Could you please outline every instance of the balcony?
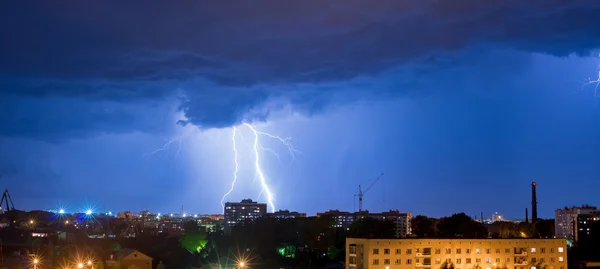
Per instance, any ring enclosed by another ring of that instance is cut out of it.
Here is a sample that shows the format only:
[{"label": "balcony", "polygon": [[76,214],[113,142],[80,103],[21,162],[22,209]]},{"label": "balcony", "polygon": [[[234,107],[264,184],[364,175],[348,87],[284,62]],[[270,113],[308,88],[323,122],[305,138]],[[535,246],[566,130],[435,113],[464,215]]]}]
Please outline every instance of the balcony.
[{"label": "balcony", "polygon": [[514,265],[517,266],[524,266],[528,265],[528,261],[527,260],[524,260],[520,261],[515,261]]},{"label": "balcony", "polygon": [[524,252],[516,252],[515,251],[514,256],[519,257],[526,257],[528,255],[527,252],[523,251]]},{"label": "balcony", "polygon": [[416,257],[430,257],[431,255],[431,253],[423,252],[418,252],[417,254],[416,252]]},{"label": "balcony", "polygon": [[415,263],[415,267],[418,268],[431,268],[431,264],[417,263]]}]

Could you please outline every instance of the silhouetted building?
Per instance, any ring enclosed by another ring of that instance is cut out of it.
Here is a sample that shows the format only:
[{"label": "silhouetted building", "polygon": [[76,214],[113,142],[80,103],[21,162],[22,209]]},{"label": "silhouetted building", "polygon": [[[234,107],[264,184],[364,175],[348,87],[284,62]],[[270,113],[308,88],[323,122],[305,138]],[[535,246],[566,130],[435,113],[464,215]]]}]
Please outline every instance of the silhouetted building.
[{"label": "silhouetted building", "polygon": [[136,250],[130,249],[123,249],[114,254],[111,254],[109,258],[106,262],[106,267],[110,269],[113,268],[138,269],[152,269],[152,258]]},{"label": "silhouetted building", "polygon": [[576,242],[582,240],[586,238],[591,239],[591,234],[600,232],[594,227],[597,227],[596,223],[600,222],[600,212],[594,212],[591,214],[581,214],[577,215],[577,218],[575,224],[575,234],[574,239]]},{"label": "silhouetted building", "polygon": [[321,213],[317,213],[317,217],[330,217],[335,221],[332,227],[348,230],[353,222],[365,218],[370,218],[382,220],[388,220],[393,222],[395,226],[394,229],[395,237],[399,238],[409,236],[412,232],[411,223],[412,217],[412,213],[401,213],[397,210],[391,210],[387,212],[377,213],[371,213],[367,211],[362,211],[354,213],[336,210],[332,210]]},{"label": "silhouetted building", "polygon": [[266,214],[265,217],[282,219],[297,218],[306,218],[306,213],[302,213],[296,212],[295,211],[291,212],[288,210],[280,210],[275,212]]},{"label": "silhouetted building", "polygon": [[224,210],[224,230],[226,234],[231,234],[231,228],[239,223],[243,223],[247,221],[251,221],[263,217],[266,213],[267,209],[267,205],[263,203],[259,203],[251,200],[252,199],[245,199],[240,202],[229,202],[225,203]]},{"label": "silhouetted building", "polygon": [[396,238],[406,237],[412,233],[411,225],[412,215],[411,213],[401,213],[397,210],[391,210],[387,212],[377,213],[370,213],[367,217],[383,220],[388,220],[394,222],[394,234]]},{"label": "silhouetted building", "polygon": [[575,241],[578,241],[580,233],[580,231],[585,232],[585,230],[579,230],[582,229],[587,229],[589,224],[587,219],[590,218],[594,221],[593,218],[599,218],[600,212],[595,206],[583,205],[585,206],[559,209],[555,210],[555,236],[558,238],[571,238]]},{"label": "silhouetted building", "polygon": [[[335,210],[331,210],[324,212],[315,214],[320,218],[323,217],[327,217],[331,218],[334,222],[333,227],[342,229],[347,230],[349,229],[351,224],[355,221],[355,214],[354,214],[350,212]],[[365,211],[364,211],[360,213],[369,213]]]}]

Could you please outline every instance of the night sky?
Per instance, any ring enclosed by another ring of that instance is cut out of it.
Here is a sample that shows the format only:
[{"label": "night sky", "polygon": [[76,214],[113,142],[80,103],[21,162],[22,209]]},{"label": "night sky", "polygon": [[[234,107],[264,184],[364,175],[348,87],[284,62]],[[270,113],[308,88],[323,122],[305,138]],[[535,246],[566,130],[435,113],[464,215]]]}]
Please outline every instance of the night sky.
[{"label": "night sky", "polygon": [[294,147],[302,153],[292,157],[284,145],[264,135],[258,138],[266,150],[260,152],[262,169],[275,198],[276,208],[313,213],[333,209],[352,211],[358,207],[354,196],[360,183],[365,187],[381,173],[386,173],[365,196],[364,208],[371,211],[398,210],[437,217],[459,212],[488,216],[497,211],[511,218],[524,218],[525,207],[530,207],[530,182],[538,182],[539,217],[553,217],[553,210],[565,206],[600,203],[600,111],[593,84],[582,88],[585,81],[598,79],[600,36],[600,1],[509,0],[319,1],[179,1],[3,1],[0,5],[0,188],[9,190],[18,209],[55,209],[60,206],[76,212],[90,205],[98,211],[149,210],[156,212],[180,212],[182,205],[187,213],[222,213],[220,199],[230,188],[235,166],[231,126],[238,126],[238,182],[227,201],[249,198],[267,201],[254,172],[253,133],[241,123],[250,122],[260,131],[291,138]]}]

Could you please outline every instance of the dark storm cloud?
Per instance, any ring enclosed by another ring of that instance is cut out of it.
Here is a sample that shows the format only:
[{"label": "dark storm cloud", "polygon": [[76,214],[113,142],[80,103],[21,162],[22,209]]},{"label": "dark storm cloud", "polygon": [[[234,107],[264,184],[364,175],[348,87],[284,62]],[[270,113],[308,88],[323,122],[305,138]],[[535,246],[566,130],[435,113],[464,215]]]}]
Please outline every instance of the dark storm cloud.
[{"label": "dark storm cloud", "polygon": [[[239,121],[245,113],[271,98],[287,98],[296,105],[309,109],[322,107],[332,95],[343,93],[349,86],[343,84],[358,77],[374,77],[393,67],[426,64],[426,59],[479,46],[545,53],[562,56],[572,53],[586,54],[600,46],[600,19],[600,1],[562,1],[554,0],[521,1],[479,0],[445,1],[420,0],[408,1],[282,1],[260,0],[225,3],[221,1],[130,1],[126,3],[106,1],[93,2],[67,1],[36,2],[16,1],[2,3],[0,10],[0,91],[5,95],[18,95],[39,98],[50,96],[74,98],[107,99],[113,101],[143,101],[160,99],[179,87],[188,93],[183,108],[191,122],[208,128],[227,126]],[[389,87],[378,91],[393,94],[399,87]],[[366,87],[370,95],[379,93],[371,87]]]}]

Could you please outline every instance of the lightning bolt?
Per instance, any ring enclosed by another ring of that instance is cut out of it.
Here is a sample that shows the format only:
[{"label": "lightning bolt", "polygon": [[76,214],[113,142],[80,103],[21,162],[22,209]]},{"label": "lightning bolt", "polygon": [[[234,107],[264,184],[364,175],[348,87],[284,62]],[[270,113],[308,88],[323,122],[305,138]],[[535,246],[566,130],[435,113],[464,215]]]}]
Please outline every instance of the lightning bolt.
[{"label": "lightning bolt", "polygon": [[238,150],[236,141],[236,137],[239,136],[245,144],[251,148],[252,153],[254,156],[254,164],[255,174],[253,183],[258,179],[261,186],[261,191],[259,194],[259,199],[264,193],[268,204],[273,213],[276,209],[274,195],[268,183],[267,177],[264,172],[261,163],[261,152],[268,152],[274,155],[280,161],[280,155],[275,151],[262,145],[259,140],[260,140],[261,135],[278,141],[287,147],[293,161],[298,154],[302,154],[301,152],[295,149],[291,142],[291,137],[284,138],[264,132],[258,131],[253,125],[246,123],[241,123],[253,133],[254,139],[251,143],[247,143],[244,137],[237,127],[233,127],[232,138],[231,137],[234,154],[235,170],[233,174],[233,180],[231,184],[231,187],[227,193],[225,193],[221,200],[221,204],[224,205],[225,198],[234,190],[238,177],[239,168],[238,155]]},{"label": "lightning bolt", "polygon": [[230,190],[226,193],[224,195],[221,200],[221,205],[224,206],[224,201],[225,199],[233,190],[237,181],[237,175],[239,170],[238,155],[237,147],[236,142],[236,134],[238,130],[234,125],[232,133],[232,137],[231,139],[233,144],[234,158],[235,166],[235,170],[233,175],[233,179]]},{"label": "lightning bolt", "polygon": [[598,73],[598,77],[594,80],[593,80],[590,78],[588,78],[588,82],[584,83],[582,86],[581,90],[587,86],[593,84],[595,84],[594,93],[594,97],[597,103],[598,97],[598,90],[600,83],[600,70]]},{"label": "lightning bolt", "polygon": [[245,123],[243,124],[248,127],[254,134],[253,150],[255,159],[255,171],[260,181],[262,187],[262,191],[266,194],[266,198],[268,203],[271,208],[272,212],[275,212],[275,208],[274,199],[273,195],[267,183],[267,181],[260,164],[260,156],[259,151],[262,147],[259,141],[259,136],[261,133],[256,130],[252,125]]},{"label": "lightning bolt", "polygon": [[177,159],[182,147],[182,141],[183,137],[181,136],[180,136],[176,138],[168,141],[163,145],[163,147],[157,149],[148,154],[150,156],[157,154],[158,152],[165,151],[174,143],[178,143],[178,147],[177,151],[175,155],[175,160]]}]

